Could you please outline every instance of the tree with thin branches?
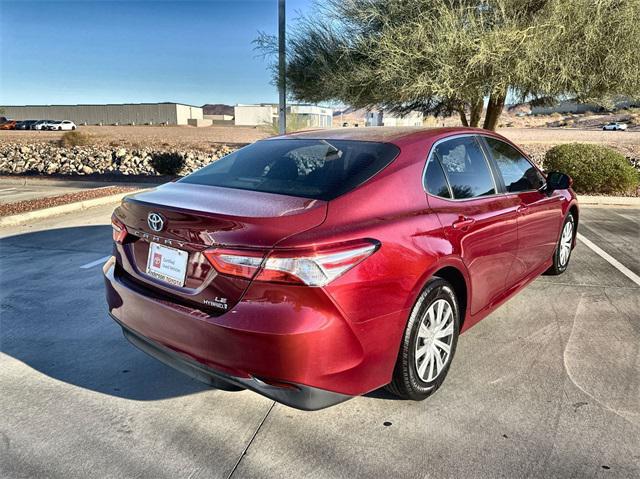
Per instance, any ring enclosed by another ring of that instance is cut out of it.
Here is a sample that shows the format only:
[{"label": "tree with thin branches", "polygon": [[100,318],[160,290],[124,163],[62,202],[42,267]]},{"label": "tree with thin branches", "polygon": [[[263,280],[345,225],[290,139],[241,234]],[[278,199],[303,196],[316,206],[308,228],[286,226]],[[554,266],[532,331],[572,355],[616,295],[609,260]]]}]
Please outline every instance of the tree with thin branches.
[{"label": "tree with thin branches", "polygon": [[[640,43],[640,0],[325,0],[316,3],[312,13],[297,20],[288,37],[286,80],[291,97],[299,101],[316,103],[328,101],[341,102],[359,108],[380,108],[402,114],[415,109],[429,115],[458,114],[463,125],[480,126],[484,112],[483,128],[495,130],[508,95],[523,101],[552,102],[566,97],[605,104],[617,96],[640,98],[640,64],[637,47]],[[258,49],[268,55],[274,52],[274,38],[262,33],[256,41]]]}]

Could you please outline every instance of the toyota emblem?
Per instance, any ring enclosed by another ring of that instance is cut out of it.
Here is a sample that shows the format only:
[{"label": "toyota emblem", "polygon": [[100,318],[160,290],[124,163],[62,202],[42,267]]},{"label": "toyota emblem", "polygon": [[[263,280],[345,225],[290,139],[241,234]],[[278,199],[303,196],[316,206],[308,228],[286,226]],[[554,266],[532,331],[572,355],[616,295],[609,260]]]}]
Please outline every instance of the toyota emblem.
[{"label": "toyota emblem", "polygon": [[151,230],[158,232],[162,231],[162,230],[164,226],[164,221],[160,214],[151,212],[153,213],[148,214],[147,222]]}]

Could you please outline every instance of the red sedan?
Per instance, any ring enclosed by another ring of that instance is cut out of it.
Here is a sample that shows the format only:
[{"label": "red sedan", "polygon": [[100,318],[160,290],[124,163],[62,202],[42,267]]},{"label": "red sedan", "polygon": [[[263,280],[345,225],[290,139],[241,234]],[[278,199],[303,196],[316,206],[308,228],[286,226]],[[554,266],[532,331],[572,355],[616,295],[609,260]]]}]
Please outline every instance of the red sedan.
[{"label": "red sedan", "polygon": [[247,388],[290,406],[312,411],[385,386],[402,398],[422,400],[437,390],[445,379],[460,335],[544,272],[560,275],[567,267],[575,239],[579,213],[569,176],[555,172],[545,175],[513,143],[490,131],[463,128],[423,129],[361,128],[304,132],[260,141],[241,149],[176,182],[125,198],[113,215],[114,254],[104,267],[108,310],[134,345],[189,375],[220,388]]}]

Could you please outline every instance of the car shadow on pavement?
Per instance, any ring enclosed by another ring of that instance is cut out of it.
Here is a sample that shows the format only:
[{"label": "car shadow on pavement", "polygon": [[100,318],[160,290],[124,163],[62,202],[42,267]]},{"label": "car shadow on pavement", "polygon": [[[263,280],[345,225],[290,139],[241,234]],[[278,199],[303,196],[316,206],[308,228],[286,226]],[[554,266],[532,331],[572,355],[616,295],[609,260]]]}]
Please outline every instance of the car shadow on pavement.
[{"label": "car shadow on pavement", "polygon": [[[119,397],[136,400],[157,400],[197,393],[211,388],[173,370],[130,345],[123,336],[120,328],[109,318],[105,301],[101,264],[86,268],[81,267],[106,256],[111,252],[111,227],[102,225],[67,228],[26,233],[0,239],[0,351],[20,361],[29,367],[54,379],[83,388]],[[27,373],[20,365],[8,363],[0,357],[5,374],[18,375]]]}]

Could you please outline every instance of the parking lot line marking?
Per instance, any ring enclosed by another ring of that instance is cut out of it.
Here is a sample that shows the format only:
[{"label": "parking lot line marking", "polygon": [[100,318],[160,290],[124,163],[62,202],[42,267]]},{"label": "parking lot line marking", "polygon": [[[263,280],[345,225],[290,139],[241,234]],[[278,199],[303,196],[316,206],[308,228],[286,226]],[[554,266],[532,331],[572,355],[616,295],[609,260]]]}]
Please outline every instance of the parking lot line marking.
[{"label": "parking lot line marking", "polygon": [[82,269],[88,269],[98,265],[100,265],[107,261],[110,257],[110,255],[109,255],[94,261],[81,266],[79,267]]},{"label": "parking lot line marking", "polygon": [[640,277],[617,260],[603,250],[580,233],[577,233],[577,237],[582,243],[604,259],[639,286],[640,286]]}]

